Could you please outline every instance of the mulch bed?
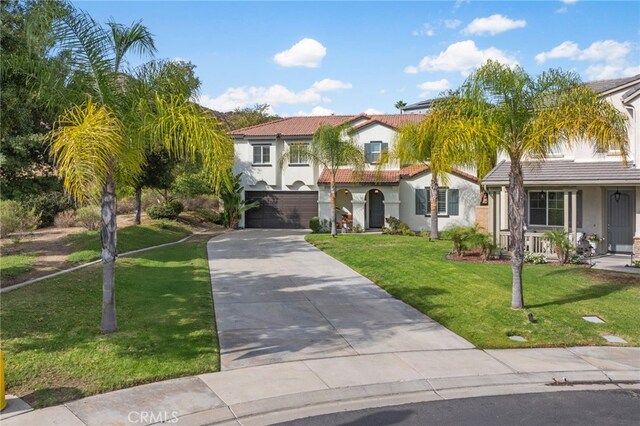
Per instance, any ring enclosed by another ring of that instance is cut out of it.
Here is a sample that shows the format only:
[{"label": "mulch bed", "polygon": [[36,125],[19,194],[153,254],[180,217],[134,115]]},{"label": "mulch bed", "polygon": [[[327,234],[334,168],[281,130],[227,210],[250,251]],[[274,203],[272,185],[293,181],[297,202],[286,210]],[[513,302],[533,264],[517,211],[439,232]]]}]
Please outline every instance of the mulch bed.
[{"label": "mulch bed", "polygon": [[[455,261],[476,263],[497,264],[511,264],[511,259],[502,257],[498,259],[491,259],[483,260],[480,251],[467,251],[469,252],[464,252],[460,255],[451,253],[446,256],[447,260]],[[592,266],[588,263],[582,264],[573,264],[567,263],[563,265],[556,261],[552,260],[548,260],[546,264],[537,264],[527,263],[527,265],[544,266],[562,266],[584,268],[589,268]]]}]

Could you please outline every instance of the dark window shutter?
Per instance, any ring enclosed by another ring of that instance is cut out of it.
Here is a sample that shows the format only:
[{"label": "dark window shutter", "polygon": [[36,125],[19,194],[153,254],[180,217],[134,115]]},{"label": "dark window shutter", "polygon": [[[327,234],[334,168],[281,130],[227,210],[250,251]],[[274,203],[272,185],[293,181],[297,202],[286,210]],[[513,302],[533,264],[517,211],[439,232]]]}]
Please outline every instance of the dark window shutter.
[{"label": "dark window shutter", "polygon": [[372,163],[371,145],[370,143],[366,143],[365,145],[364,143],[365,153],[365,159],[367,163]]},{"label": "dark window shutter", "polygon": [[583,194],[582,190],[578,190],[580,191],[577,191],[577,197],[576,202],[577,206],[576,211],[577,209],[577,218],[576,222],[577,224],[577,228],[582,228],[583,224]]},{"label": "dark window shutter", "polygon": [[448,215],[453,216],[457,216],[459,213],[459,189],[448,189]]},{"label": "dark window shutter", "polygon": [[427,207],[426,210],[427,214],[430,214],[431,212],[431,202],[430,193],[430,189],[425,189],[426,197],[426,203]]},{"label": "dark window shutter", "polygon": [[427,207],[427,194],[426,196],[427,191],[426,189],[416,188],[415,191],[415,215],[426,215]]}]

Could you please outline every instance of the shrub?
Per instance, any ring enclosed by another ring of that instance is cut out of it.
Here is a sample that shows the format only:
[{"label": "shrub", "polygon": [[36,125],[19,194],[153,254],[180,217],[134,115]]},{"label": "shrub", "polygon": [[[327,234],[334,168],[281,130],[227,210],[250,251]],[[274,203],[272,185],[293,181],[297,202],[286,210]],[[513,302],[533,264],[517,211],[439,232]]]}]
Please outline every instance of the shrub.
[{"label": "shrub", "polygon": [[388,229],[387,233],[392,235],[400,233],[399,232],[399,228],[402,223],[399,219],[392,216],[389,216],[386,221],[388,225]]},{"label": "shrub", "polygon": [[551,244],[555,250],[558,257],[558,259],[561,264],[565,264],[568,260],[572,250],[573,250],[573,246],[569,240],[567,232],[563,229],[555,229],[553,230],[547,231],[543,234],[543,238]]},{"label": "shrub", "polygon": [[568,260],[568,263],[573,264],[585,264],[586,262],[584,257],[580,255],[575,254],[571,256],[570,256]]},{"label": "shrub", "polygon": [[35,214],[39,216],[39,220],[38,227],[52,226],[54,224],[55,216],[59,213],[73,208],[73,204],[67,195],[61,192],[50,192],[25,198],[22,202],[29,210],[34,210]]},{"label": "shrub", "polygon": [[635,259],[637,260],[632,260],[631,262],[631,266],[636,268],[640,268],[640,259]]},{"label": "shrub", "polygon": [[359,224],[357,224],[352,227],[352,232],[355,233],[363,233],[364,231],[363,227]]},{"label": "shrub", "polygon": [[222,219],[220,213],[210,210],[203,209],[199,209],[192,212],[194,216],[198,217],[204,221],[216,224],[222,225]]},{"label": "shrub", "polygon": [[320,221],[319,217],[312,217],[309,222],[309,228],[311,229],[312,233],[320,233],[321,227]]},{"label": "shrub", "polygon": [[218,210],[220,207],[220,202],[218,197],[209,195],[199,195],[193,197],[182,200],[184,204],[185,210],[189,211],[208,210]]},{"label": "shrub", "polygon": [[147,213],[151,219],[168,219],[172,220],[176,219],[179,215],[185,209],[182,203],[176,200],[172,200],[167,202],[161,203],[154,206],[147,210]]},{"label": "shrub", "polygon": [[37,228],[40,218],[34,208],[29,208],[20,202],[12,200],[0,201],[0,237],[5,237],[10,233],[31,231]]},{"label": "shrub", "polygon": [[88,206],[77,209],[76,214],[76,222],[86,229],[90,231],[96,230],[100,227],[101,221],[101,212],[100,207],[96,206]]},{"label": "shrub", "polygon": [[136,208],[135,203],[135,198],[129,197],[128,198],[120,199],[118,201],[116,210],[117,214],[130,214],[135,213]]},{"label": "shrub", "polygon": [[54,219],[54,226],[58,228],[65,228],[74,227],[76,220],[75,211],[71,209],[58,213]]},{"label": "shrub", "polygon": [[524,256],[524,260],[526,263],[539,264],[545,264],[548,262],[543,254],[536,254],[529,252],[525,252]]}]

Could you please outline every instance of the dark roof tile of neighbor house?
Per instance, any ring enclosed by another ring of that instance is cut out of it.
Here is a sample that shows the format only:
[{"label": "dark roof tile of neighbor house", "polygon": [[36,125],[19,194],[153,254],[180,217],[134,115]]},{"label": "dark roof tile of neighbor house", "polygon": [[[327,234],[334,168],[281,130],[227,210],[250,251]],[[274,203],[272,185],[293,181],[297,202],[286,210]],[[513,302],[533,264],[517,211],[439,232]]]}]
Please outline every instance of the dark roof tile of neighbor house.
[{"label": "dark roof tile of neighbor house", "polygon": [[640,74],[634,76],[623,78],[600,80],[588,82],[586,84],[598,93],[602,93],[633,82],[640,79]]}]

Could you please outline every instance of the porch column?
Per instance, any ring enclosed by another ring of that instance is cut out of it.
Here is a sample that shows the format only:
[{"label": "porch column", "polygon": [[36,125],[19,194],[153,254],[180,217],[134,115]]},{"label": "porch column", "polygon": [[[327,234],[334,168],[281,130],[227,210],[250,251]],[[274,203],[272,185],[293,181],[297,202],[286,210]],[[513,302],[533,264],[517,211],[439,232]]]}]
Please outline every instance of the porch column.
[{"label": "porch column", "polygon": [[499,200],[500,200],[500,213],[499,217],[500,219],[498,223],[500,230],[508,229],[508,193],[506,187],[502,187]]},{"label": "porch column", "polygon": [[570,192],[571,200],[571,209],[572,213],[571,218],[571,225],[572,223],[571,229],[572,241],[574,246],[577,247],[578,243],[577,238],[577,191],[573,190]]},{"label": "porch column", "polygon": [[400,210],[399,212],[400,201],[398,200],[385,200],[383,201],[385,212],[384,210],[385,222],[385,227],[387,224],[387,218],[390,217],[400,218]]},{"label": "porch column", "polygon": [[326,220],[331,221],[330,190],[326,187],[320,187],[318,193],[318,216],[320,220]]},{"label": "porch column", "polygon": [[564,229],[567,234],[569,234],[569,210],[570,194],[566,189],[563,193],[563,201],[564,225]]},{"label": "porch column", "polygon": [[352,193],[353,221],[353,226],[359,225],[362,229],[366,229],[365,218],[365,205],[366,207],[365,194],[363,193],[361,194],[357,193]]},{"label": "porch column", "polygon": [[640,186],[637,186],[635,192],[635,233],[633,241],[633,258],[636,260],[640,260]]},{"label": "porch column", "polygon": [[493,190],[488,193],[488,222],[487,226],[488,226],[487,232],[492,235],[493,244],[497,244],[497,238],[498,238],[495,225],[496,205],[496,194]]}]

